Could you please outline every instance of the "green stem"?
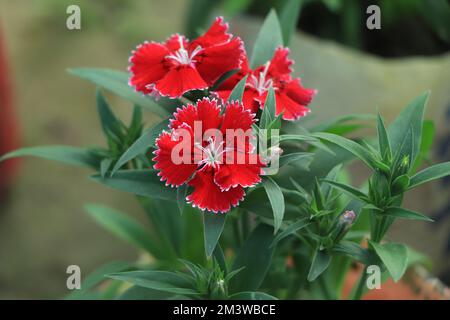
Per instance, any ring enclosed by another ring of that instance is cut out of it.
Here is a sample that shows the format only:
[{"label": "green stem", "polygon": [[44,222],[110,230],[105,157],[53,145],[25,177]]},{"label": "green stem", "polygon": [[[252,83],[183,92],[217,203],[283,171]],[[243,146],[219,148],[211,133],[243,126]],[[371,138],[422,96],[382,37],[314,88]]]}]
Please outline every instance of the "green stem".
[{"label": "green stem", "polygon": [[368,274],[367,273],[367,267],[366,265],[363,269],[357,284],[356,287],[354,287],[350,296],[350,299],[353,300],[360,300],[365,291],[367,278]]}]

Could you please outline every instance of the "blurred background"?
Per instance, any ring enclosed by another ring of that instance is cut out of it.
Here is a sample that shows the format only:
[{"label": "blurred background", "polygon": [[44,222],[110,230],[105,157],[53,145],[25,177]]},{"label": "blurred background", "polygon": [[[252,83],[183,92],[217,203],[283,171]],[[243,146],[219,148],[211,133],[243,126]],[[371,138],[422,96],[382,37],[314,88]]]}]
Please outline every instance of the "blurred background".
[{"label": "blurred background", "polygon": [[[206,27],[216,15],[223,15],[231,24],[231,32],[245,39],[248,51],[263,18],[271,7],[280,8],[284,0],[185,0],[87,1],[66,0],[14,1],[0,0],[0,154],[20,146],[63,144],[78,146],[103,145],[104,141],[95,108],[95,86],[69,75],[66,70],[71,67],[102,67],[126,71],[130,50],[145,40],[161,41],[178,31],[194,37]],[[302,0],[297,31],[290,44],[292,58],[296,61],[294,73],[302,78],[305,86],[319,89],[319,93],[311,106],[312,114],[299,123],[317,123],[350,113],[380,113],[390,122],[407,103],[427,89],[432,93],[426,116],[435,123],[435,137],[430,162],[450,161],[450,6],[447,0],[399,0],[371,1],[349,0]],[[133,196],[105,188],[92,182],[87,177],[90,171],[32,158],[0,164],[0,298],[60,298],[66,294],[66,267],[72,264],[80,265],[83,277],[101,264],[113,260],[135,260],[139,254],[97,226],[85,213],[82,205],[87,202],[103,203],[128,213],[139,219],[143,216]],[[450,178],[418,189],[408,195],[405,205],[433,217],[437,221],[432,224],[409,222],[397,223],[389,236],[394,240],[403,241],[430,257],[433,263],[433,273],[446,283],[450,283]],[[368,30],[366,26],[366,7],[377,3],[381,9],[381,30]],[[67,6],[77,4],[81,10],[81,30],[67,30]],[[107,95],[116,112],[126,121],[131,115],[131,106],[119,98]],[[360,183],[363,168],[355,166],[352,172],[355,184]],[[149,125],[154,119],[147,115],[146,120]]]}]

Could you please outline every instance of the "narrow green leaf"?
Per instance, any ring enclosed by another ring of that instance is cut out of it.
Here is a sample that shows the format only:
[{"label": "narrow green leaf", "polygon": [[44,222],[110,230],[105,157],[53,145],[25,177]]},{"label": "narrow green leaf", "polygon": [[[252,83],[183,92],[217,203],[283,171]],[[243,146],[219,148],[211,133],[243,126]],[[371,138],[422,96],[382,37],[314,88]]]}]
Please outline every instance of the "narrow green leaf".
[{"label": "narrow green leaf", "polygon": [[153,239],[148,231],[137,221],[117,211],[102,205],[92,204],[87,204],[85,208],[89,215],[95,219],[98,223],[121,239],[139,248],[149,252],[151,254],[160,259],[165,257],[164,252],[162,252],[158,243]]},{"label": "narrow green leaf", "polygon": [[435,126],[433,121],[429,120],[424,120],[423,122],[421,143],[418,156],[411,171],[414,172],[418,169],[423,161],[429,159],[429,155],[431,151],[435,135]]},{"label": "narrow green leaf", "polygon": [[213,254],[213,256],[215,260],[219,265],[221,270],[224,274],[226,277],[228,273],[228,270],[224,253],[219,243],[218,243],[215,248]]},{"label": "narrow green leaf", "polygon": [[284,46],[289,46],[290,40],[296,29],[299,16],[304,0],[285,0],[283,5],[280,11],[280,20],[281,28],[283,39]]},{"label": "narrow green leaf", "polygon": [[204,241],[205,249],[207,257],[210,257],[213,253],[224,227],[226,218],[226,214],[217,214],[205,212],[203,214],[204,236]]},{"label": "narrow green leaf", "polygon": [[306,135],[294,134],[285,134],[279,136],[279,140],[280,142],[285,141],[293,140],[293,141],[297,140],[298,141],[302,141],[306,142],[313,141],[318,141],[315,137]]},{"label": "narrow green leaf", "polygon": [[330,264],[331,260],[331,256],[328,255],[321,251],[317,250],[314,255],[310,269],[307,278],[307,280],[311,282],[318,278],[326,269],[327,269]]},{"label": "narrow green leaf", "polygon": [[109,158],[106,158],[102,160],[100,164],[100,173],[102,178],[104,178],[111,165],[113,160]]},{"label": "narrow green leaf", "polygon": [[192,284],[184,277],[176,273],[164,271],[129,271],[131,272],[126,272],[111,274],[108,275],[109,278],[115,279],[131,283],[138,286],[151,289],[183,295],[194,295],[198,293],[192,289]]},{"label": "narrow green leaf", "polygon": [[266,192],[272,207],[274,223],[274,233],[277,233],[283,221],[284,214],[285,210],[285,206],[284,197],[281,189],[276,182],[269,177],[264,178],[263,186]]},{"label": "narrow green leaf", "polygon": [[382,157],[382,159],[390,159],[392,155],[391,150],[389,139],[385,125],[383,120],[379,113],[378,115],[377,120],[377,127],[379,146],[380,153]]},{"label": "narrow green leaf", "polygon": [[433,222],[433,219],[430,218],[420,213],[399,207],[390,207],[385,210],[384,215],[396,218],[400,218],[414,220],[419,220]]},{"label": "narrow green leaf", "polygon": [[243,94],[244,92],[247,79],[248,76],[246,76],[240,80],[233,89],[229,96],[228,101],[236,101],[234,100],[242,101]]},{"label": "narrow green leaf", "polygon": [[168,116],[170,113],[150,98],[145,96],[140,93],[136,92],[134,88],[128,85],[128,80],[129,76],[127,73],[108,69],[96,68],[77,68],[73,69],[68,69],[69,73],[90,81],[97,85],[122,97],[144,108],[145,108],[159,116],[164,117]]},{"label": "narrow green leaf", "polygon": [[127,170],[119,171],[112,177],[108,177],[102,178],[101,175],[95,175],[91,176],[91,179],[112,188],[142,196],[158,199],[176,201],[176,193],[175,189],[169,188],[162,183],[157,175],[156,171],[148,169],[144,169],[142,170]]},{"label": "narrow green leaf", "polygon": [[437,179],[450,175],[450,162],[443,163],[437,164],[427,168],[417,173],[411,177],[410,182],[408,189],[411,189],[423,184],[431,181]]},{"label": "narrow green leaf", "polygon": [[265,293],[261,292],[253,292],[247,291],[245,292],[239,292],[232,295],[228,297],[228,299],[233,300],[278,300],[277,298]]},{"label": "narrow green leaf", "polygon": [[130,161],[140,155],[145,153],[149,148],[155,146],[155,142],[156,138],[160,135],[163,130],[167,128],[169,122],[167,118],[163,120],[151,128],[145,131],[122,155],[118,160],[111,172],[111,177],[126,163]]},{"label": "narrow green leaf", "polygon": [[117,137],[119,137],[121,133],[120,131],[121,127],[121,124],[112,111],[108,103],[104,97],[98,89],[96,93],[97,107],[97,111],[99,115],[101,125],[106,136],[112,134]]},{"label": "narrow green leaf", "polygon": [[343,255],[349,257],[366,265],[376,264],[376,256],[374,257],[369,250],[366,249],[359,246],[357,243],[348,241],[341,241],[331,249],[331,253],[337,255]]},{"label": "narrow green leaf", "polygon": [[230,280],[230,292],[249,291],[254,291],[258,289],[265,277],[271,264],[274,248],[269,248],[273,238],[272,228],[264,224],[259,224],[253,231],[240,249],[234,262],[232,270],[244,269],[236,275]]},{"label": "narrow green leaf", "polygon": [[290,235],[295,233],[304,228],[310,224],[310,222],[308,218],[303,218],[294,223],[290,225],[276,236],[273,241],[271,245],[271,246],[275,246],[278,242]]},{"label": "narrow green leaf", "polygon": [[279,159],[279,166],[280,168],[291,163],[297,167],[301,168],[305,170],[309,170],[309,166],[311,163],[313,159],[314,155],[313,153],[302,152],[298,152],[296,153],[292,153],[284,155],[281,155]]},{"label": "narrow green leaf", "polygon": [[425,92],[416,98],[401,112],[390,126],[389,125],[388,132],[389,138],[392,150],[399,150],[401,147],[410,130],[412,130],[412,143],[410,149],[410,163],[414,163],[419,151],[421,143],[423,115],[424,115],[425,107],[429,98],[429,92]]},{"label": "narrow green leaf", "polygon": [[186,200],[188,188],[188,186],[189,185],[185,184],[180,186],[177,188],[177,203],[180,214],[183,214],[184,209],[186,204]]},{"label": "narrow green leaf", "polygon": [[275,119],[276,105],[275,93],[272,87],[270,87],[265,100],[264,106],[259,123],[259,128],[264,129],[268,128],[270,123]]},{"label": "narrow green leaf", "polygon": [[346,138],[336,135],[328,133],[315,133],[311,135],[313,136],[322,139],[337,145],[345,149],[353,154],[365,163],[371,168],[376,168],[374,164],[374,158],[372,154],[366,149],[362,146],[355,142]]},{"label": "narrow green leaf", "polygon": [[96,155],[88,149],[69,146],[64,146],[55,145],[51,146],[46,146],[22,148],[8,153],[0,157],[0,162],[9,159],[18,157],[29,156],[41,158],[60,162],[76,166],[98,168],[100,160]]},{"label": "narrow green leaf", "polygon": [[349,185],[345,184],[335,181],[324,179],[321,181],[328,183],[333,186],[335,187],[360,200],[367,200],[368,196],[364,193],[353,187]]},{"label": "narrow green leaf", "polygon": [[371,245],[374,249],[386,267],[395,282],[401,279],[406,270],[408,257],[407,252],[407,248],[402,244],[392,243],[382,244],[384,245],[379,244],[369,241]]},{"label": "narrow green leaf", "polygon": [[251,68],[254,69],[259,66],[263,65],[271,59],[277,47],[283,46],[283,39],[280,24],[276,12],[272,9],[269,13],[264,22],[259,32],[254,45],[250,61]]}]

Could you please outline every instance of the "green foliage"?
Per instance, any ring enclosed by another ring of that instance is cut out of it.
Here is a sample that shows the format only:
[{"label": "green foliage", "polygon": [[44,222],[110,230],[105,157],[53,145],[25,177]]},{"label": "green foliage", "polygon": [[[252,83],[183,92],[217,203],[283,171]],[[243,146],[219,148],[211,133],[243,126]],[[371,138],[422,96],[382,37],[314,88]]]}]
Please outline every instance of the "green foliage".
[{"label": "green foliage", "polygon": [[279,21],[276,12],[272,9],[267,16],[260,30],[255,42],[250,60],[250,66],[252,69],[259,66],[264,64],[271,59],[274,53],[276,48],[283,45],[283,38],[281,29]]}]

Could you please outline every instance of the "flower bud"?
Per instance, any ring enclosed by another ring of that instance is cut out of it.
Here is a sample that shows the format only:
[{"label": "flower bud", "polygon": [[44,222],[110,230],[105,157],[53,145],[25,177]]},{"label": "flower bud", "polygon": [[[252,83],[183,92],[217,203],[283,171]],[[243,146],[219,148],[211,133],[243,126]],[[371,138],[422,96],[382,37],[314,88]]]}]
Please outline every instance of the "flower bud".
[{"label": "flower bud", "polygon": [[333,243],[337,243],[344,237],[351,227],[356,219],[356,215],[354,211],[350,210],[347,210],[339,216],[336,223],[334,228],[331,233],[331,239],[335,242]]}]

